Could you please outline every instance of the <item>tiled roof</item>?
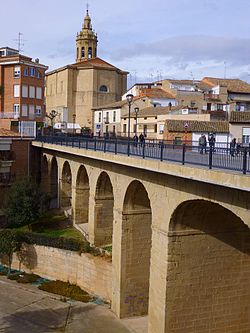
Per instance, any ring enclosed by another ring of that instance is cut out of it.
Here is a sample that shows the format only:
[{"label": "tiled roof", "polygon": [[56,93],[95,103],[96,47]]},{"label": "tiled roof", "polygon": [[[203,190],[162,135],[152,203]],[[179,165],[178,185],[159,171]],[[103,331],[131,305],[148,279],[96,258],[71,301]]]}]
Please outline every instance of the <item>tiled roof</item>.
[{"label": "tiled roof", "polygon": [[20,134],[16,132],[6,129],[2,128],[0,128],[0,137],[20,137]]},{"label": "tiled roof", "polygon": [[250,93],[250,84],[239,79],[224,79],[220,78],[204,77],[202,80],[202,82],[207,84],[211,87],[219,85],[222,86],[226,86],[228,91],[228,92],[243,93]]},{"label": "tiled roof", "polygon": [[[81,62],[75,63],[71,65],[74,68],[101,68],[115,70],[122,72],[121,70],[109,63],[105,61],[100,58],[96,57],[96,58],[89,59]],[[125,72],[123,73],[127,73],[129,72]]]},{"label": "tiled roof", "polygon": [[248,112],[232,111],[230,115],[230,121],[228,122],[233,123],[250,123],[250,112]]},{"label": "tiled roof", "polygon": [[199,81],[189,80],[183,80],[169,79],[165,79],[168,81],[172,83],[173,84],[189,85],[197,85],[195,84],[199,83]]},{"label": "tiled roof", "polygon": [[171,99],[175,99],[175,96],[161,88],[144,88],[140,89],[140,96],[145,96],[151,98],[162,98]]},{"label": "tiled roof", "polygon": [[207,132],[222,133],[228,133],[229,131],[229,123],[225,121],[199,121],[179,120],[166,120],[165,124],[166,128],[169,132],[185,132],[184,124],[188,122],[188,127],[186,131],[189,132],[202,132],[209,133]]},{"label": "tiled roof", "polygon": [[119,108],[120,108],[125,105],[127,104],[127,100],[123,100],[119,101],[108,104],[105,105],[92,108],[92,110],[110,109]]},{"label": "tiled roof", "polygon": [[[169,114],[173,111],[184,109],[187,107],[181,106],[172,106],[171,109],[168,107],[149,107],[139,110],[137,117],[153,116]],[[135,112],[131,112],[131,117],[133,117],[135,116]],[[128,114],[124,116],[125,117],[129,116],[128,115]]]}]

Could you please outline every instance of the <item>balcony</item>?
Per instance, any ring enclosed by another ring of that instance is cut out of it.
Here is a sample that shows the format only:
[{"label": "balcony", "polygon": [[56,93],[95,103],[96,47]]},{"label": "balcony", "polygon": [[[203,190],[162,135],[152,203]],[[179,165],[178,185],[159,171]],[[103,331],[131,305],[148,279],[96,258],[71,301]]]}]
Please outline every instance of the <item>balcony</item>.
[{"label": "balcony", "polygon": [[0,119],[18,119],[20,117],[20,113],[8,112],[0,112]]},{"label": "balcony", "polygon": [[204,100],[212,100],[219,101],[220,99],[220,95],[218,94],[207,93],[209,94],[204,94]]}]

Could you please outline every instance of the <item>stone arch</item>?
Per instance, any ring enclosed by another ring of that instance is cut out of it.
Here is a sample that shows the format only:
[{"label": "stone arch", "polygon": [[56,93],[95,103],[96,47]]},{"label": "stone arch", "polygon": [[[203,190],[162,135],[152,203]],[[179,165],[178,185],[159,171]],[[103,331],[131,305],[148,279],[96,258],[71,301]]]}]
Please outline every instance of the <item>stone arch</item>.
[{"label": "stone arch", "polygon": [[151,205],[147,190],[141,182],[134,180],[129,185],[126,192],[123,205],[122,220],[122,242],[121,246],[122,250],[122,281],[121,283],[123,287],[121,293],[121,317],[144,315],[148,313],[149,286],[150,268],[150,261],[152,238],[152,232],[151,228],[152,224],[152,216]]},{"label": "stone arch", "polygon": [[62,171],[61,182],[61,186],[60,203],[61,207],[65,209],[65,213],[66,213],[69,215],[71,215],[72,205],[71,201],[72,197],[72,174],[70,165],[68,161],[65,161],[63,165]]},{"label": "stone arch", "polygon": [[99,175],[96,186],[95,199],[95,211],[94,215],[95,225],[95,232],[94,230],[95,238],[95,245],[107,245],[112,244],[113,224],[113,218],[114,200],[113,187],[109,175],[105,172],[103,172]]},{"label": "stone arch", "polygon": [[77,174],[75,192],[75,203],[74,222],[75,224],[79,224],[84,225],[87,227],[88,222],[89,210],[89,194],[90,196],[89,178],[86,169],[83,165],[81,165],[78,170]]},{"label": "stone arch", "polygon": [[44,192],[48,193],[50,192],[49,183],[49,169],[48,160],[46,155],[43,155],[41,163],[41,188]]},{"label": "stone arch", "polygon": [[216,203],[204,200],[190,200],[182,203],[176,208],[171,218],[168,237],[167,279],[165,332],[173,332],[178,329],[192,327],[192,331],[199,332],[210,332],[214,330],[222,332],[230,328],[230,332],[247,331],[250,326],[250,285],[249,281],[250,263],[250,234],[249,229],[238,216],[231,211]]},{"label": "stone arch", "polygon": [[59,189],[58,178],[58,165],[57,161],[55,157],[53,157],[51,161],[50,176],[50,193],[51,199],[50,204],[50,208],[58,208],[58,200]]}]

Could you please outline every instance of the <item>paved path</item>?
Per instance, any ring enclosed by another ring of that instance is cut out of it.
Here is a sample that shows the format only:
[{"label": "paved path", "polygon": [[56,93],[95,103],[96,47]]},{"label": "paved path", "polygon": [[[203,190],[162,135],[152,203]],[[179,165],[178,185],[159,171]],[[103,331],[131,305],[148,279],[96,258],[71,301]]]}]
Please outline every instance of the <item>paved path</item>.
[{"label": "paved path", "polygon": [[107,307],[96,305],[92,303],[85,304],[80,302],[67,303],[60,300],[60,296],[55,295],[39,290],[36,286],[19,284],[17,282],[8,280],[6,277],[0,277],[0,332],[9,333],[138,333],[140,332],[147,333],[140,330],[138,332],[136,326],[136,332],[130,324],[128,329],[126,323],[116,318],[112,312]]}]

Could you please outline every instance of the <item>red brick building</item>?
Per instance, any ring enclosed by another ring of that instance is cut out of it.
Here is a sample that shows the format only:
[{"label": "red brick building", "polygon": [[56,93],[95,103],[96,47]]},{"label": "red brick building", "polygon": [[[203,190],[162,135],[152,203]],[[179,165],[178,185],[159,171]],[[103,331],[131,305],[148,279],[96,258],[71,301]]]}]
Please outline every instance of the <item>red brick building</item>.
[{"label": "red brick building", "polygon": [[25,136],[32,136],[34,128],[40,127],[44,121],[45,112],[44,97],[45,73],[47,67],[39,63],[39,58],[32,62],[32,58],[20,54],[18,50],[17,50],[7,47],[3,48],[0,48],[0,128],[13,129],[19,131]]},{"label": "red brick building", "polygon": [[11,185],[15,180],[22,177],[29,176],[30,172],[30,145],[31,139],[27,138],[21,137],[19,133],[11,131],[6,129],[0,128],[0,223],[4,218],[3,208],[6,196]]}]

